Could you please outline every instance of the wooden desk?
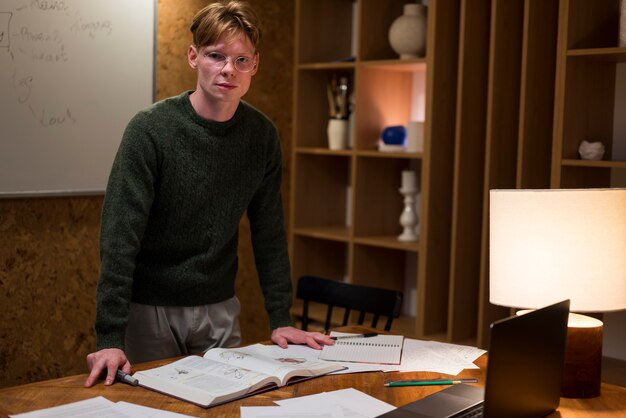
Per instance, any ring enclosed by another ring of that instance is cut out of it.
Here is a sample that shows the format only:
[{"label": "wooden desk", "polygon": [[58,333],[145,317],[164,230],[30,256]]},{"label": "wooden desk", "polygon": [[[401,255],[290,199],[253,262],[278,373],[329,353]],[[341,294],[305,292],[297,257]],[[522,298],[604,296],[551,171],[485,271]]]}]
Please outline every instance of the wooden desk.
[{"label": "wooden desk", "polygon": [[[409,387],[389,388],[382,386],[385,379],[428,378],[442,377],[438,374],[422,372],[400,373],[390,373],[374,372],[365,373],[324,376],[215,407],[206,409],[142,388],[119,383],[106,387],[100,382],[93,388],[83,388],[87,374],[79,375],[8,388],[0,389],[0,416],[5,417],[9,414],[21,413],[82,400],[97,396],[102,396],[112,401],[124,401],[200,417],[240,417],[240,406],[272,406],[272,401],[351,387],[394,405],[400,406],[442,389],[445,386],[431,387]],[[561,399],[560,407],[551,417],[573,418],[588,417],[626,417],[626,388],[606,384],[602,384],[602,396],[591,399]],[[480,383],[484,383],[487,356],[483,356],[475,362],[481,370],[465,370],[457,377],[478,378]],[[138,370],[166,364],[166,360],[144,364],[134,369]]]}]

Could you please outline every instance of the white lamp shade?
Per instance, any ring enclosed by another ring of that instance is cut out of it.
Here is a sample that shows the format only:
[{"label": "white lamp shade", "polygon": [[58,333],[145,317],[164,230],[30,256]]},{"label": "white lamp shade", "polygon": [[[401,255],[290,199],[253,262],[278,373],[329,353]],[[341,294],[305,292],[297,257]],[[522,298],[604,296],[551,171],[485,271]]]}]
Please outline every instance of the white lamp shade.
[{"label": "white lamp shade", "polygon": [[552,189],[548,190],[490,190],[490,303],[517,308],[539,308],[564,299],[571,299],[571,311],[586,312],[602,312],[626,309],[626,189]]}]

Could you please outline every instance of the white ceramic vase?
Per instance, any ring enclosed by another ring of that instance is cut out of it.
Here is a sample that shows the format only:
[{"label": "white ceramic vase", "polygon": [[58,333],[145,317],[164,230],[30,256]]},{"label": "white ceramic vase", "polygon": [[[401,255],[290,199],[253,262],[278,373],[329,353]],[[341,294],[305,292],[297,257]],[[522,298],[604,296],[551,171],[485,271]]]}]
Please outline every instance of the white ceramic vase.
[{"label": "white ceramic vase", "polygon": [[329,149],[334,150],[342,150],[348,148],[349,134],[349,121],[344,119],[330,119],[328,123],[327,130],[328,141]]},{"label": "white ceramic vase", "polygon": [[388,35],[390,44],[394,51],[400,55],[400,59],[413,59],[425,56],[426,36],[426,26],[427,22],[426,13],[426,7],[419,4],[404,4],[404,14],[396,19],[390,27]]}]

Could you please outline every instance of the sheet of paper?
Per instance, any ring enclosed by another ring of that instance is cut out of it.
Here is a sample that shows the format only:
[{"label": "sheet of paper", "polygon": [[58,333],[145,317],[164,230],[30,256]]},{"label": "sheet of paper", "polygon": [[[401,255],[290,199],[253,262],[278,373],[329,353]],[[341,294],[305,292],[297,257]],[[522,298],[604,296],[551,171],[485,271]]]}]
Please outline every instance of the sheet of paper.
[{"label": "sheet of paper", "polygon": [[406,338],[404,343],[403,356],[400,371],[428,371],[456,375],[465,369],[472,369],[479,368],[472,362],[486,351],[473,347],[456,345],[452,344],[418,340]]},{"label": "sheet of paper", "polygon": [[282,406],[293,408],[300,408],[314,410],[321,405],[332,405],[341,409],[345,418],[373,418],[397,408],[394,406],[379,400],[353,388],[349,388],[330,392],[325,392],[312,395],[280,400],[274,402]]},{"label": "sheet of paper", "polygon": [[119,402],[115,403],[101,396],[85,400],[50,408],[43,409],[26,413],[9,416],[13,418],[194,418],[190,416],[157,409],[126,402]]},{"label": "sheet of paper", "polygon": [[117,411],[112,407],[116,404],[101,396],[68,404],[15,415],[9,415],[13,418],[80,418],[84,417],[105,418],[133,418],[133,416]]},{"label": "sheet of paper", "polygon": [[315,409],[307,409],[284,407],[280,406],[274,407],[270,406],[260,407],[241,407],[240,410],[241,418],[345,418],[340,409],[336,408],[317,405]]},{"label": "sheet of paper", "polygon": [[138,418],[194,418],[192,416],[148,407],[127,402],[121,401],[114,404],[113,408],[117,411],[124,413],[131,417]]}]

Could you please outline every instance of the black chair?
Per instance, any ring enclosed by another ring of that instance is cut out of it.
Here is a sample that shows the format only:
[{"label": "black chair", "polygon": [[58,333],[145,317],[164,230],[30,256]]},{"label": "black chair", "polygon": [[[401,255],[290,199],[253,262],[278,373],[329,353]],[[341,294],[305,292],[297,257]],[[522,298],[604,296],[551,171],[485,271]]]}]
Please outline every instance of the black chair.
[{"label": "black chair", "polygon": [[384,331],[390,331],[393,319],[399,317],[402,299],[402,292],[353,284],[307,275],[299,278],[296,297],[303,300],[302,323],[302,329],[307,330],[309,322],[309,301],[328,305],[326,315],[324,330],[330,330],[333,307],[345,308],[342,326],[346,326],[352,311],[359,311],[358,324],[363,325],[366,313],[372,315],[371,327],[376,328],[380,317],[385,315],[387,319],[384,327]]}]

